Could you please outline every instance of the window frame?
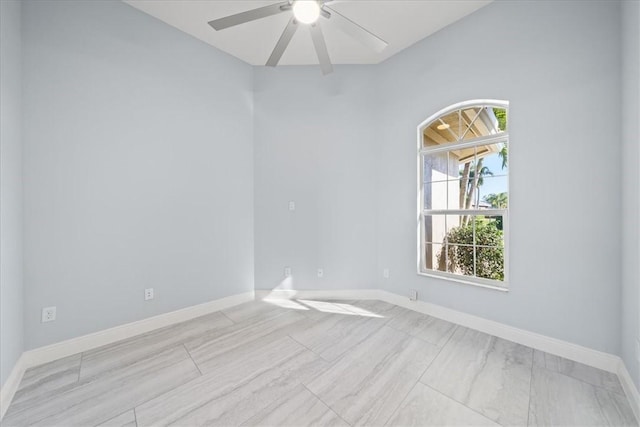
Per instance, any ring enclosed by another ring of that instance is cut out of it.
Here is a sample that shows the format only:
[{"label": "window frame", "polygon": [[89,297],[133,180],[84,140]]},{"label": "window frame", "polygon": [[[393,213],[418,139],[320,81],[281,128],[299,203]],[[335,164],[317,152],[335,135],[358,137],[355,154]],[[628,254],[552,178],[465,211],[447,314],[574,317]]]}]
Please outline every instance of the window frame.
[{"label": "window frame", "polygon": [[[417,130],[417,230],[417,274],[421,276],[432,277],[458,283],[467,284],[500,291],[509,292],[509,208],[511,200],[510,195],[511,146],[509,138],[510,125],[503,133],[431,147],[424,147],[424,130],[440,118],[461,109],[473,107],[493,107],[507,110],[507,124],[509,119],[509,102],[504,100],[482,99],[464,101],[451,105],[435,113],[418,125]],[[424,179],[424,156],[437,153],[447,153],[456,149],[469,148],[501,142],[506,143],[509,148],[509,168],[506,175],[509,202],[506,209],[426,209],[424,205],[425,184]],[[468,215],[501,215],[503,219],[504,261],[504,280],[502,281],[471,276],[466,276],[443,271],[426,268],[426,234],[424,224],[425,215],[455,215],[463,212]]]}]

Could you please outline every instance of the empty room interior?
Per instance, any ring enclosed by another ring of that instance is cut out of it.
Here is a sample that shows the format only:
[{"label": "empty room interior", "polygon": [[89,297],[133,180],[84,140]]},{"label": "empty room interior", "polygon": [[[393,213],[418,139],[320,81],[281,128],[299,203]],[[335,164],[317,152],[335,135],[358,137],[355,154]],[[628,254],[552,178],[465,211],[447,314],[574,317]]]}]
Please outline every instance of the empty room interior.
[{"label": "empty room interior", "polygon": [[640,415],[640,1],[636,0],[224,0],[0,0],[0,425],[5,426],[566,426],[639,426]]}]

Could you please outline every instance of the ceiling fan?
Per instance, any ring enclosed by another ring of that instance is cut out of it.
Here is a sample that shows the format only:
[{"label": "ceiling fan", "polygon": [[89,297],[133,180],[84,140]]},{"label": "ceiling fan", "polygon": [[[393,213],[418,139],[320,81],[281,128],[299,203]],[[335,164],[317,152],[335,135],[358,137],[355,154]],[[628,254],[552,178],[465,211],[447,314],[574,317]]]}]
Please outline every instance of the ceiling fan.
[{"label": "ceiling fan", "polygon": [[378,52],[382,51],[388,43],[326,5],[334,0],[289,0],[282,2],[254,9],[225,17],[210,21],[209,24],[217,31],[259,19],[282,13],[286,13],[292,15],[266,64],[275,68],[299,26],[308,26],[311,36],[322,72],[325,75],[332,72],[333,68],[319,21],[320,17],[326,18],[328,26],[334,26],[362,43]]}]

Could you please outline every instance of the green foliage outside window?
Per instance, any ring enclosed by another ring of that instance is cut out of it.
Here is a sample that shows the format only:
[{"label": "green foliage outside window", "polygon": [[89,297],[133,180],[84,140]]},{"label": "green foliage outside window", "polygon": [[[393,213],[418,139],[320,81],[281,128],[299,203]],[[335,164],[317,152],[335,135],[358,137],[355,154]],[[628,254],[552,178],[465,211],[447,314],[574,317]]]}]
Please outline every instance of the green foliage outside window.
[{"label": "green foliage outside window", "polygon": [[507,118],[506,109],[498,108],[493,108],[493,112],[495,116],[498,121],[498,128],[502,131],[506,131],[507,123]]},{"label": "green foliage outside window", "polygon": [[446,260],[445,249],[448,256],[448,264],[445,270],[469,276],[474,276],[474,246],[476,251],[475,276],[488,279],[504,281],[504,253],[503,232],[498,229],[496,221],[476,216],[475,227],[475,245],[474,241],[474,232],[472,223],[451,229],[445,238],[449,245],[444,246],[438,257],[439,266],[444,266]]}]

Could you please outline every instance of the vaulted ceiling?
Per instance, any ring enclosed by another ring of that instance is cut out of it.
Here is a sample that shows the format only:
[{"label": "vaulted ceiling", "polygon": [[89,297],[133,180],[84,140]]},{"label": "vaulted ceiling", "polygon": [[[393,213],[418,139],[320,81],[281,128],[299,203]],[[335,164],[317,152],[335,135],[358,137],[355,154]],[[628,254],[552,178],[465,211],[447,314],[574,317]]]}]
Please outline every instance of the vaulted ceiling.
[{"label": "vaulted ceiling", "polygon": [[[329,26],[323,28],[331,61],[335,64],[375,64],[383,61],[413,44],[488,4],[491,0],[342,0],[329,3],[331,7],[389,43],[381,53],[364,46],[350,36]],[[288,22],[289,15],[281,14],[250,22],[220,31],[216,31],[208,25],[209,21],[229,15],[275,3],[274,1],[216,0],[123,0],[128,4],[252,65],[264,65]],[[309,31],[297,31],[280,61],[280,65],[305,65],[318,63]]]}]

